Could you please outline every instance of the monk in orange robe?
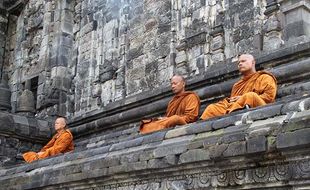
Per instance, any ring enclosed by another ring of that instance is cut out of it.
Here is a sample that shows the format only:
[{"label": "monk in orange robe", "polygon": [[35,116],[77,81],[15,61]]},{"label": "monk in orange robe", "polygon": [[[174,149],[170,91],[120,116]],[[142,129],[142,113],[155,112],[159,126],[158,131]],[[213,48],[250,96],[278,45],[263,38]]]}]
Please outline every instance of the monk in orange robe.
[{"label": "monk in orange robe", "polygon": [[145,120],[142,120],[140,128],[140,133],[144,134],[160,130],[166,128],[173,127],[177,125],[184,125],[188,123],[195,122],[198,118],[200,103],[200,99],[196,93],[189,91],[185,91],[185,81],[183,77],[178,75],[174,75],[171,80],[171,86],[172,90],[175,95],[169,103],[167,108],[165,117],[162,117]]},{"label": "monk in orange robe", "polygon": [[275,77],[270,73],[266,71],[260,71],[256,72],[255,65],[255,60],[253,56],[249,54],[244,54],[239,56],[238,63],[238,68],[242,76],[241,80],[234,84],[232,89],[230,98],[226,98],[222,100],[217,103],[211,104],[205,109],[200,119],[205,120],[217,116],[219,116],[230,113],[237,110],[243,109],[246,107],[252,108],[274,102],[276,96],[277,86],[277,82]]},{"label": "monk in orange robe", "polygon": [[62,117],[60,117],[56,119],[54,127],[57,132],[53,137],[38,153],[34,152],[27,152],[23,154],[23,157],[26,162],[31,162],[39,159],[43,159],[57,154],[69,152],[74,150],[73,137],[71,133],[68,129],[66,129],[67,124],[66,123],[66,119]]}]

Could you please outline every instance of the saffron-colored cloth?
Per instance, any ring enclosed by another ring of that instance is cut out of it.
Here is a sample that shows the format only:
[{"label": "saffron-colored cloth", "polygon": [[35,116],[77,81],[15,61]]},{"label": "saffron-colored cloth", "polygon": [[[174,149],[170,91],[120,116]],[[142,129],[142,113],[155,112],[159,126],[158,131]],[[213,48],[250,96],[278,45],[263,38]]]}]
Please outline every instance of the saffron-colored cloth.
[{"label": "saffron-colored cloth", "polygon": [[72,133],[68,130],[62,130],[54,135],[52,139],[39,151],[44,153],[41,155],[40,155],[35,152],[27,152],[23,154],[23,157],[26,162],[31,162],[35,160],[42,159],[46,158],[50,156],[57,155],[57,154],[69,152],[74,150],[73,137]]},{"label": "saffron-colored cloth", "polygon": [[201,117],[203,120],[211,118],[217,116],[219,116],[230,113],[237,110],[242,109],[247,105],[252,108],[274,102],[276,96],[277,88],[277,81],[275,77],[270,73],[266,71],[259,71],[251,75],[244,77],[236,83],[234,85],[232,89],[230,98],[240,96],[238,100],[234,102],[229,102],[229,98],[225,98],[217,103],[211,104],[205,109]]},{"label": "saffron-colored cloth", "polygon": [[177,125],[183,125],[189,123],[195,122],[198,118],[199,114],[200,103],[200,99],[196,93],[190,91],[186,91],[179,95],[175,95],[171,101],[169,103],[166,112],[165,118],[163,119],[156,119],[142,120],[140,128],[140,133],[144,134],[160,130],[166,128],[173,127]]}]

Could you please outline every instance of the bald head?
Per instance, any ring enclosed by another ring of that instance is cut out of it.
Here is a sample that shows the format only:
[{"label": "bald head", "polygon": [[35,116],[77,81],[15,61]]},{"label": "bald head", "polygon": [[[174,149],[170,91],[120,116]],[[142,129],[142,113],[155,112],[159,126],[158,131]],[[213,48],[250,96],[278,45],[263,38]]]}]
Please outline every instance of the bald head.
[{"label": "bald head", "polygon": [[183,76],[179,75],[174,75],[171,79],[171,87],[174,94],[176,94],[176,95],[181,93],[185,91],[185,80]]},{"label": "bald head", "polygon": [[66,128],[67,122],[65,118],[61,117],[57,118],[55,121],[55,125],[54,126],[56,131],[60,131]]},{"label": "bald head", "polygon": [[255,60],[253,56],[254,55],[248,54],[243,54],[239,56],[238,63],[238,68],[241,74],[245,76],[247,76],[248,75],[256,72],[255,65]]},{"label": "bald head", "polygon": [[254,56],[250,54],[242,54],[238,57],[241,58],[239,57],[244,57],[251,60],[251,61],[255,61]]},{"label": "bald head", "polygon": [[175,79],[176,80],[185,82],[185,80],[183,76],[179,75],[174,75],[171,79],[171,80]]}]

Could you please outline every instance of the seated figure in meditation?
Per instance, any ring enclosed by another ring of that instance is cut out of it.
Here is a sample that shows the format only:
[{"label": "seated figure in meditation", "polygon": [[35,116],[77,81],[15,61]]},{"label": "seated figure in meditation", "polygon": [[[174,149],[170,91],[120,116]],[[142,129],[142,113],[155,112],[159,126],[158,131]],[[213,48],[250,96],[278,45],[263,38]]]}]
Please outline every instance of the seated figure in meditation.
[{"label": "seated figure in meditation", "polygon": [[213,104],[210,104],[204,111],[200,118],[200,119],[205,120],[214,117],[219,116],[230,113],[237,110],[243,109],[247,107],[253,108],[259,106],[274,102],[275,100],[277,89],[277,82],[275,77],[270,73],[266,71],[256,71],[255,66],[255,60],[253,56],[249,54],[241,54],[238,59],[238,67],[239,71],[242,75],[242,78],[236,83],[233,86],[230,97]]},{"label": "seated figure in meditation", "polygon": [[166,128],[173,127],[177,125],[183,125],[197,121],[199,115],[200,99],[196,93],[191,91],[185,91],[185,81],[183,77],[179,75],[176,75],[171,78],[171,86],[174,96],[169,103],[167,108],[165,117],[154,118],[152,119],[142,120],[140,128],[140,133],[144,134],[160,130]]},{"label": "seated figure in meditation", "polygon": [[39,159],[43,159],[52,156],[62,153],[64,153],[69,152],[74,150],[73,137],[71,133],[67,128],[66,130],[67,123],[65,118],[61,117],[60,117],[56,119],[54,126],[57,133],[52,138],[38,153],[34,152],[27,152],[23,154],[23,157],[26,162],[31,162]]}]

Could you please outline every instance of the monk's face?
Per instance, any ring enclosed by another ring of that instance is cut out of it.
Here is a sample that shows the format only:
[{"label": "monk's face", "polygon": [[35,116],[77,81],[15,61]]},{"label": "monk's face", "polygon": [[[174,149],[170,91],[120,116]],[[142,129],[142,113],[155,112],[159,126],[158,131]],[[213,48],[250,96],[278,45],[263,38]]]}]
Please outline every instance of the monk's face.
[{"label": "monk's face", "polygon": [[255,71],[255,61],[253,56],[252,55],[244,54],[240,56],[239,57],[238,64],[238,68],[241,73],[244,74],[254,71]]},{"label": "monk's face", "polygon": [[174,94],[178,94],[184,92],[185,90],[185,83],[183,79],[179,76],[174,76],[173,78],[172,76],[171,83],[171,88]]},{"label": "monk's face", "polygon": [[66,123],[64,118],[57,118],[54,125],[56,131],[58,131],[64,129],[66,127]]}]

